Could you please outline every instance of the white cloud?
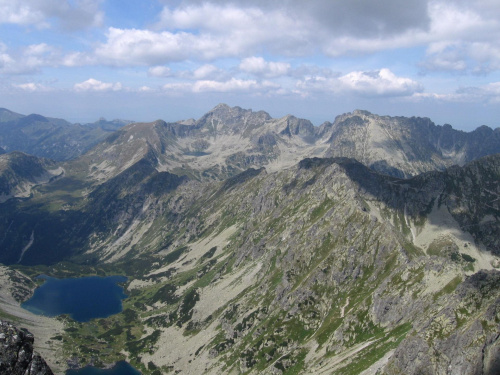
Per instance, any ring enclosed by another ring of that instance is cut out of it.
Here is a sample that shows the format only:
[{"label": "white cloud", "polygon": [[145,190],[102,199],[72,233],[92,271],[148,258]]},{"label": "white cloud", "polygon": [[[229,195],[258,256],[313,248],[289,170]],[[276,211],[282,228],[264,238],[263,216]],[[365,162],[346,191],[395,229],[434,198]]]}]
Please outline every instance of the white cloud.
[{"label": "white cloud", "polygon": [[198,93],[205,92],[233,92],[250,91],[258,88],[259,84],[254,80],[244,80],[233,78],[226,81],[203,80],[199,80],[192,83],[172,83],[164,85],[162,89],[169,91],[177,91]]},{"label": "white cloud", "polygon": [[[295,54],[299,52],[300,44],[304,44],[305,40],[300,41],[293,37],[285,41],[286,25],[278,29],[274,23],[271,27],[271,20],[264,21],[270,23],[260,29],[259,24],[264,19],[268,19],[261,13],[259,17],[255,17],[253,26],[250,21],[246,22],[248,29],[241,25],[233,30],[229,28],[219,34],[206,32],[170,31],[158,31],[131,29],[121,29],[112,27],[108,29],[106,42],[99,45],[94,52],[97,60],[101,63],[119,66],[142,65],[159,65],[186,60],[203,61],[219,59],[219,58],[245,56],[262,48],[262,43],[269,44],[276,44],[280,49],[284,49]],[[292,32],[301,39],[305,38],[297,31]],[[219,19],[220,15],[213,14],[213,18]]]},{"label": "white cloud", "polygon": [[321,51],[329,55],[335,56],[350,53],[369,53],[386,48],[419,44],[429,25],[429,17],[426,3],[420,0],[406,1],[404,6],[397,0],[382,0],[375,3],[365,1],[347,2],[342,0],[305,2],[297,0],[289,0],[285,4],[281,2],[245,1],[193,1],[172,10],[165,6],[157,26],[176,32],[176,30],[199,30],[199,37],[209,35],[215,40],[226,40],[225,47],[226,55],[243,57],[252,55],[257,51],[269,51],[290,56],[305,56]]},{"label": "white cloud", "polygon": [[211,64],[206,64],[201,66],[193,71],[192,76],[193,78],[198,80],[207,79],[213,79],[220,76],[225,73],[222,70]]},{"label": "white cloud", "polygon": [[148,74],[155,77],[168,77],[172,75],[171,69],[169,67],[163,66],[156,66],[149,68],[148,73]]},{"label": "white cloud", "polygon": [[56,66],[57,64],[59,52],[54,48],[44,43],[29,45],[28,46],[16,51],[9,51],[5,45],[0,44],[0,73],[7,74],[30,74],[38,72],[41,67],[48,66]]},{"label": "white cloud", "polygon": [[61,66],[69,67],[73,67],[89,65],[96,65],[97,61],[95,57],[87,53],[79,52],[71,52],[61,57],[59,61]]},{"label": "white cloud", "polygon": [[291,68],[290,63],[278,62],[270,62],[266,61],[261,57],[250,57],[242,60],[239,66],[240,70],[260,76],[271,77],[276,77],[286,75],[288,74]]},{"label": "white cloud", "polygon": [[137,90],[140,92],[150,92],[154,91],[151,87],[147,86],[142,86]]},{"label": "white cloud", "polygon": [[479,86],[474,86],[462,87],[456,90],[455,92],[447,94],[429,93],[418,93],[413,96],[413,99],[420,100],[427,100],[425,99],[437,100],[445,102],[466,103],[474,103],[493,104],[500,103],[500,82],[492,82],[487,84]]},{"label": "white cloud", "polygon": [[4,44],[0,43],[0,72],[4,72],[8,70],[15,62],[13,58],[7,53],[4,53],[8,50]]},{"label": "white cloud", "polygon": [[204,93],[208,92],[229,93],[244,92],[254,94],[272,93],[279,94],[284,92],[280,85],[269,81],[262,81],[233,78],[221,81],[213,80],[199,80],[192,82],[177,82],[165,84],[162,89],[171,93]]},{"label": "white cloud", "polygon": [[175,94],[179,94],[193,91],[193,83],[189,82],[177,82],[173,83],[169,83],[162,86],[163,90],[168,93]]},{"label": "white cloud", "polygon": [[50,27],[54,19],[63,29],[74,30],[95,26],[100,26],[104,18],[104,14],[100,9],[101,0],[78,0],[74,1],[66,0],[62,1],[58,0],[0,0],[0,23],[7,23],[30,26],[31,25],[41,29]]},{"label": "white cloud", "polygon": [[97,80],[93,78],[91,78],[83,82],[74,85],[74,90],[79,92],[92,91],[96,92],[109,91],[118,91],[122,89],[121,83],[108,83]]},{"label": "white cloud", "polygon": [[[258,0],[211,0],[209,5],[206,0],[183,0],[183,7],[172,11],[166,7],[163,12],[161,26],[168,27],[169,23],[174,23],[175,27],[191,27],[199,25],[212,29],[225,27],[227,25],[237,26],[248,19],[244,14],[240,14],[235,10],[240,9],[247,11],[251,9],[257,9],[266,15],[273,15],[277,13],[288,14],[289,18],[301,20],[301,23],[313,23],[317,28],[326,29],[331,34],[346,33],[359,36],[399,32],[408,29],[420,28],[425,29],[429,22],[426,2],[421,0],[407,0],[402,7],[400,0],[380,0],[376,2],[366,1],[351,1],[339,0],[319,1],[287,0],[286,2]],[[209,19],[203,14],[210,14],[211,8],[225,8],[233,9],[232,18],[228,20],[221,16],[222,22],[218,23],[219,19]],[[196,17],[191,16],[196,13]]]},{"label": "white cloud", "polygon": [[193,88],[193,92],[226,92],[245,91],[256,90],[259,86],[256,80],[245,80],[233,78],[229,80],[222,82],[210,80],[201,80],[194,83]]},{"label": "white cloud", "polygon": [[[201,71],[191,73],[191,79],[210,79],[219,81],[224,78],[219,71],[202,71],[217,65],[218,60],[226,58],[241,58],[239,70],[260,77],[272,78],[293,74],[290,63],[267,61],[257,55],[306,57],[324,55],[333,58],[341,56],[354,56],[404,48],[420,47],[427,48],[426,58],[419,66],[425,70],[472,71],[488,72],[499,69],[500,42],[496,36],[500,31],[500,11],[495,11],[494,2],[476,1],[410,0],[401,6],[400,0],[385,0],[375,3],[365,1],[347,2],[338,0],[305,2],[297,0],[288,0],[285,7],[283,3],[258,1],[184,1],[177,7],[164,7],[154,29],[133,29],[108,27],[104,42],[94,44],[94,51],[71,51],[60,57],[57,64],[70,67],[87,65],[150,66],[149,75],[159,77],[172,76],[166,65],[173,62],[209,62]],[[19,14],[28,14],[38,19],[40,25],[52,16],[59,17],[53,9],[56,0],[50,0],[42,7],[42,0],[34,0],[33,4],[25,0],[16,5],[0,0],[5,10],[4,20],[16,13],[11,10],[16,7]],[[65,0],[63,8],[90,14],[92,9],[99,14],[99,0],[79,0],[76,6],[70,6],[70,0]],[[82,16],[86,25],[97,24],[102,21],[91,20]],[[30,12],[22,12],[26,7]]]},{"label": "white cloud", "polygon": [[337,77],[312,76],[298,82],[296,92],[302,95],[307,95],[312,92],[329,93],[333,93],[337,95],[349,94],[353,94],[361,96],[381,96],[385,97],[402,96],[410,96],[418,92],[422,91],[422,86],[417,82],[409,78],[402,77],[398,77],[388,69],[384,68],[376,71],[356,71]]},{"label": "white cloud", "polygon": [[43,91],[49,91],[49,88],[37,83],[25,83],[23,84],[13,84],[13,86],[19,89],[30,92]]},{"label": "white cloud", "polygon": [[498,5],[494,6],[492,1],[475,1],[469,2],[456,0],[451,2],[437,1],[431,1],[429,5],[429,13],[432,20],[431,28],[427,36],[428,42],[426,57],[421,66],[429,70],[487,72],[500,69],[499,59],[500,55],[500,41],[497,36],[500,31],[500,9]]},{"label": "white cloud", "polygon": [[392,73],[389,69],[379,69],[381,70],[371,72],[355,71],[340,77],[338,79],[343,88],[358,94],[370,96],[374,95],[389,96],[406,96],[411,95],[422,90],[422,86],[417,82],[409,78],[402,77],[398,77]]},{"label": "white cloud", "polygon": [[95,49],[95,54],[98,60],[103,63],[119,66],[142,65],[156,65],[163,64],[174,61],[181,61],[189,58],[193,56],[199,56],[200,59],[205,59],[214,58],[218,56],[222,47],[219,45],[220,41],[214,40],[208,36],[199,36],[187,33],[154,32],[149,30],[121,29],[111,27],[108,30],[106,43],[102,44]]},{"label": "white cloud", "polygon": [[45,22],[43,12],[34,8],[27,2],[18,1],[0,0],[0,23],[8,23],[25,25],[34,24],[40,27],[48,27],[48,23]]}]

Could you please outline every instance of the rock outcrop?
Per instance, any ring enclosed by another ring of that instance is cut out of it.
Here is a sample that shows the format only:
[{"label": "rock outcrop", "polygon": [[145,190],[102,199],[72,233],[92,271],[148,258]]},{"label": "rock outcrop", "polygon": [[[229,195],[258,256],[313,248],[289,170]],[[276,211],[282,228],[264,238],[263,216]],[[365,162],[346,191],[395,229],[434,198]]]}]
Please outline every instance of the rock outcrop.
[{"label": "rock outcrop", "polygon": [[5,321],[0,321],[0,374],[21,375],[52,375],[53,373],[44,360],[33,348],[34,336],[25,329],[18,329],[10,323]]}]

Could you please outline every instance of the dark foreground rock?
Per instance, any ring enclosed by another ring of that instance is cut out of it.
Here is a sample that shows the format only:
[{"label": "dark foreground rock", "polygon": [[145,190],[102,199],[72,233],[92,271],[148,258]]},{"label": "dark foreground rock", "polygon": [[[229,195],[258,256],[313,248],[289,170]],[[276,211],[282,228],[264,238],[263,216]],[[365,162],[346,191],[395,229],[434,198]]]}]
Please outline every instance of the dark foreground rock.
[{"label": "dark foreground rock", "polygon": [[33,350],[34,336],[25,329],[19,329],[8,322],[0,320],[0,374],[23,375],[52,375],[53,373],[41,356]]}]

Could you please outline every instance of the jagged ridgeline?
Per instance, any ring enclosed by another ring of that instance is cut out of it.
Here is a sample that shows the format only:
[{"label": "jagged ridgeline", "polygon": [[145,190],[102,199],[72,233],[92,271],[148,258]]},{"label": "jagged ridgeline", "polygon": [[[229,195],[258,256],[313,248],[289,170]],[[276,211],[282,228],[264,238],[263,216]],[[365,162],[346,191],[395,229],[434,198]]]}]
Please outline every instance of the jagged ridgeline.
[{"label": "jagged ridgeline", "polygon": [[[125,357],[144,374],[179,373],[202,374],[366,374],[378,371],[382,374],[497,374],[500,370],[500,271],[500,177],[499,130],[482,127],[469,134],[433,124],[428,119],[382,117],[358,110],[318,127],[292,116],[274,120],[266,113],[219,105],[197,121],[138,123],[126,125],[77,159],[61,163],[37,162],[44,180],[16,174],[11,152],[0,157],[9,162],[9,195],[0,206],[1,260],[33,275],[42,270],[57,275],[126,273],[128,294],[122,313],[87,323],[67,321],[61,341],[65,358],[82,365],[112,363]],[[28,187],[18,199],[20,185]]]}]

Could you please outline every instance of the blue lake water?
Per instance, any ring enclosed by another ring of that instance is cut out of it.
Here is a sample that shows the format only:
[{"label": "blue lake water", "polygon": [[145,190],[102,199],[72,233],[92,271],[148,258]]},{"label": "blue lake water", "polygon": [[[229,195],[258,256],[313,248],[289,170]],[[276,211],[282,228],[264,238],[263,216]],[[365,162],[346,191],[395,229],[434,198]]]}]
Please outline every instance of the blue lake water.
[{"label": "blue lake water", "polygon": [[113,368],[104,370],[89,366],[78,370],[68,370],[65,375],[141,375],[141,373],[125,361],[121,361],[116,364]]},{"label": "blue lake water", "polygon": [[81,322],[85,322],[95,318],[103,318],[118,313],[122,310],[122,300],[127,297],[122,287],[117,284],[128,280],[123,276],[97,277],[91,277],[58,279],[45,276],[41,276],[46,280],[45,283],[35,290],[34,295],[29,300],[22,304],[22,307],[38,315],[53,316],[64,314],[68,314],[75,320]]}]

